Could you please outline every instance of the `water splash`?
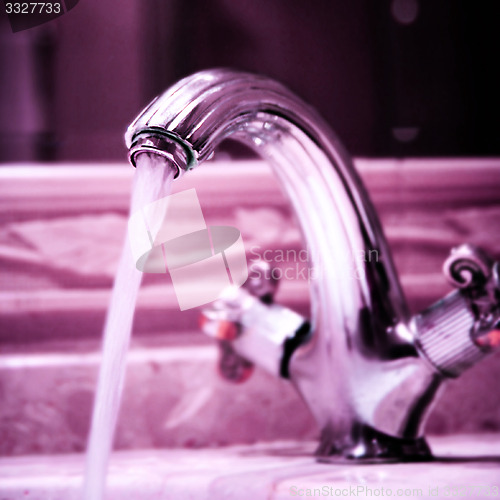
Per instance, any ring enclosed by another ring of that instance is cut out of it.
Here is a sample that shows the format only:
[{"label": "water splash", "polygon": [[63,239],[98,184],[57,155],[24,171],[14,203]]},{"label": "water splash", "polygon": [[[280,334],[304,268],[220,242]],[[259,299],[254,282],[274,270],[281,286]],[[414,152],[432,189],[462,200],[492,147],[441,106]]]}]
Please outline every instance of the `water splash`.
[{"label": "water splash", "polygon": [[[104,332],[102,359],[94,405],[91,428],[87,451],[83,493],[84,500],[100,500],[104,498],[108,460],[111,452],[125,376],[126,358],[130,339],[137,296],[143,274],[136,268],[128,239],[124,245],[113,289]],[[175,172],[162,157],[143,153],[137,157],[137,166],[133,186],[131,206],[132,214],[149,204],[169,194]]]}]

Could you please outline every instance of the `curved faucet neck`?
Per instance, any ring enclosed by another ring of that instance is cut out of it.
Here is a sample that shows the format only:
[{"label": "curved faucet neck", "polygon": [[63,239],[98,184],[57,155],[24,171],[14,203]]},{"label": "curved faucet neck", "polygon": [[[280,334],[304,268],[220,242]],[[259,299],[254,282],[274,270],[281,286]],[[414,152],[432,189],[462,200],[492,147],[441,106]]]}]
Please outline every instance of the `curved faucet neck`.
[{"label": "curved faucet neck", "polygon": [[[331,129],[315,111],[278,83],[265,77],[226,70],[212,70],[195,74],[179,82],[150,104],[129,127],[126,138],[132,164],[137,154],[154,151],[169,158],[174,168],[181,172],[208,158],[221,141],[229,137],[249,145],[270,164],[295,210],[306,243],[314,278],[310,283],[312,337],[308,342],[296,350],[290,362],[290,378],[309,405],[322,429],[334,429],[335,436],[327,437],[333,444],[343,439],[361,424],[375,428],[380,416],[375,405],[361,405],[357,391],[374,392],[367,388],[367,380],[359,380],[377,360],[386,359],[391,340],[387,332],[391,326],[408,323],[409,315],[388,247],[375,211],[349,157]],[[381,431],[394,436],[404,436],[408,431],[407,412],[401,412],[403,416]],[[393,390],[392,365],[390,370],[381,370],[376,375],[383,388],[377,397],[385,398],[384,390]],[[413,395],[404,403],[412,408]],[[417,373],[412,369],[405,374],[410,377]]]},{"label": "curved faucet neck", "polygon": [[[280,84],[266,77],[223,69],[200,72],[180,81],[151,103],[128,128],[126,140],[134,164],[134,156],[144,150],[163,152],[167,146],[175,151],[169,156],[176,168],[186,171],[207,159],[223,140],[230,137],[248,145],[270,163],[295,209],[314,265],[318,269],[317,280],[325,282],[321,292],[313,282],[311,294],[313,323],[326,299],[330,301],[329,322],[333,314],[338,316],[340,325],[345,325],[345,315],[352,317],[351,306],[372,308],[376,300],[377,317],[383,318],[383,328],[409,318],[408,311],[378,218],[348,155],[334,133],[318,114]],[[148,143],[146,148],[139,138],[156,138],[156,144]]]}]

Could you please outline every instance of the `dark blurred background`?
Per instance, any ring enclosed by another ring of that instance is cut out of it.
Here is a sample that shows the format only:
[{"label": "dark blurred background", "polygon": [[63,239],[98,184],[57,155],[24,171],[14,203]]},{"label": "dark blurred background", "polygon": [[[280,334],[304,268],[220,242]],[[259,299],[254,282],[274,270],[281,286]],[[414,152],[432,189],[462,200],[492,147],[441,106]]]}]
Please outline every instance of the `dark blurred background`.
[{"label": "dark blurred background", "polygon": [[261,73],[278,79],[318,109],[329,122],[354,156],[500,156],[499,41],[498,2],[445,0],[81,0],[75,8],[57,20],[29,30],[13,34],[5,14],[0,14],[0,161],[125,161],[123,134],[127,125],[149,100],[178,79],[204,67],[225,66]]}]

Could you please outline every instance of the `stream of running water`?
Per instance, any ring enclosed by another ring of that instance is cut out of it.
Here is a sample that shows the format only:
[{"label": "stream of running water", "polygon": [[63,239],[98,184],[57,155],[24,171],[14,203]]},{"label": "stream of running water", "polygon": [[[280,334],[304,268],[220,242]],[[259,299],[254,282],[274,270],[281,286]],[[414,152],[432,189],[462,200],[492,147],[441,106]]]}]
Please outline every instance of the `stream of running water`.
[{"label": "stream of running water", "polygon": [[[129,345],[136,302],[143,273],[136,268],[128,237],[124,245],[117,273],[115,279],[103,337],[102,357],[94,405],[86,458],[83,492],[83,500],[101,500],[105,497],[106,479],[109,458],[111,453],[126,371],[126,357]],[[162,157],[143,153],[136,159],[137,165],[133,184],[130,214],[133,214],[155,201],[169,195],[175,172]]]}]

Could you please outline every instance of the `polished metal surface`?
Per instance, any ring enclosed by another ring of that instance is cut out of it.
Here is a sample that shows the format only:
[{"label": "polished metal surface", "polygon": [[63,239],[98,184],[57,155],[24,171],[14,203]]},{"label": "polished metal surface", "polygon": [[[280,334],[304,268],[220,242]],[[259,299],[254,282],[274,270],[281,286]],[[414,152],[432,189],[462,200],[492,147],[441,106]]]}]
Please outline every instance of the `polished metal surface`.
[{"label": "polished metal surface", "polygon": [[249,267],[248,279],[242,287],[228,287],[217,300],[202,309],[200,321],[200,326],[203,332],[218,341],[220,349],[220,358],[219,365],[221,376],[233,382],[241,382],[250,376],[249,368],[254,364],[251,360],[255,360],[260,366],[273,375],[279,376],[288,373],[289,358],[284,355],[285,346],[291,342],[304,324],[308,324],[307,320],[288,308],[273,303],[278,283],[274,277],[270,266],[267,262],[255,261]]},{"label": "polished metal surface", "polygon": [[[287,308],[277,304],[265,304],[242,288],[236,288],[232,287],[218,299],[212,308],[205,308],[202,314],[204,319],[203,331],[214,338],[221,340],[231,340],[231,344],[236,352],[244,354],[245,358],[254,361],[271,374],[280,376],[282,371],[283,350],[287,341],[293,338],[306,320],[298,314]],[[226,334],[228,330],[225,326],[228,321],[239,326],[233,338],[228,338]],[[226,318],[225,311],[230,311]]]},{"label": "polished metal surface", "polygon": [[462,245],[452,250],[443,267],[444,273],[452,285],[459,289],[414,318],[413,327],[416,333],[416,343],[420,350],[443,375],[450,377],[457,377],[464,371],[488,355],[500,342],[499,328],[500,324],[500,282],[498,278],[498,263],[493,262],[482,250],[471,245]]},{"label": "polished metal surface", "polygon": [[433,307],[415,318],[415,329],[418,333],[417,343],[422,352],[437,369],[442,372],[444,376],[457,377],[464,371],[484,357],[485,353],[475,344],[470,334],[475,322],[475,316],[468,306],[466,298],[459,292],[455,292],[439,302]]},{"label": "polished metal surface", "polygon": [[[269,162],[295,210],[307,246],[311,276],[311,333],[300,337],[287,353],[286,374],[305,400],[323,431],[318,453],[326,460],[347,459],[365,461],[426,459],[431,455],[423,437],[425,418],[446,374],[432,358],[418,329],[409,314],[387,244],[375,211],[349,157],[335,135],[316,112],[278,83],[264,77],[227,70],[212,70],[195,74],[179,82],[150,104],[129,127],[126,137],[132,163],[137,155],[158,148],[158,154],[172,156],[173,167],[179,172],[189,169],[208,158],[221,141],[230,137],[250,146]],[[240,355],[276,371],[276,351],[270,363],[265,353],[236,343],[249,332],[238,315],[233,319],[240,329],[233,345]],[[258,303],[259,315],[272,317],[270,306]],[[287,338],[295,338],[288,333],[278,341],[285,346]],[[462,307],[472,306],[467,299]],[[497,312],[498,301],[491,306]],[[172,141],[175,146],[162,147]]]}]

